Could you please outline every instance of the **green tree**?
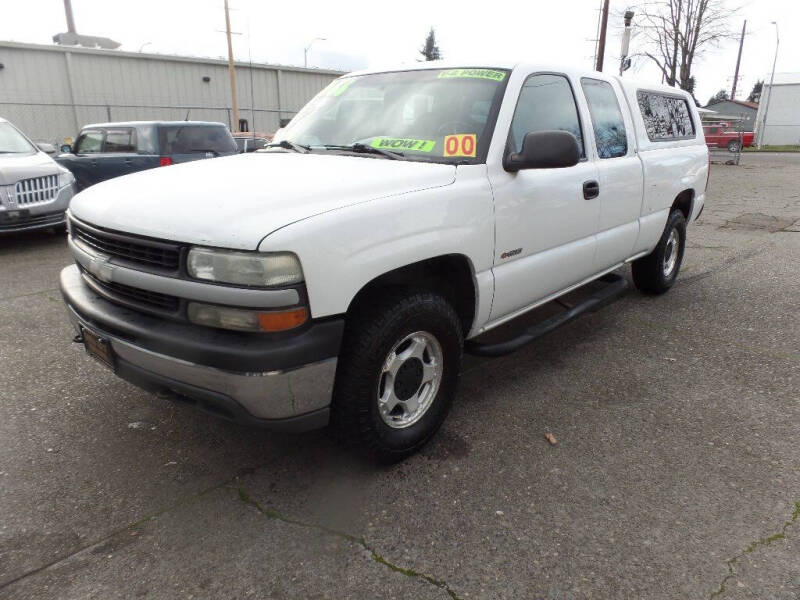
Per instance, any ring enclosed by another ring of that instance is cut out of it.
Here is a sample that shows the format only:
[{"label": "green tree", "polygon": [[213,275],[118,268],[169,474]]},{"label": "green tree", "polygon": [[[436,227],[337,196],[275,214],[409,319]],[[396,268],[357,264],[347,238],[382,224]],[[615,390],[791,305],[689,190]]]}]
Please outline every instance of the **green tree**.
[{"label": "green tree", "polygon": [[690,76],[687,80],[680,85],[681,88],[686,91],[690,94],[696,106],[701,106],[694,94],[696,86],[696,80],[694,76]]},{"label": "green tree", "polygon": [[729,93],[725,89],[721,89],[709,99],[708,105],[714,104],[723,101],[730,99]]},{"label": "green tree", "polygon": [[433,27],[431,27],[428,34],[423,47],[419,51],[424,58],[425,61],[429,61],[438,60],[442,58],[441,52],[436,42],[435,31]]},{"label": "green tree", "polygon": [[754,85],[752,90],[749,95],[747,99],[750,102],[754,102],[759,103],[762,92],[764,81],[759,79]]}]

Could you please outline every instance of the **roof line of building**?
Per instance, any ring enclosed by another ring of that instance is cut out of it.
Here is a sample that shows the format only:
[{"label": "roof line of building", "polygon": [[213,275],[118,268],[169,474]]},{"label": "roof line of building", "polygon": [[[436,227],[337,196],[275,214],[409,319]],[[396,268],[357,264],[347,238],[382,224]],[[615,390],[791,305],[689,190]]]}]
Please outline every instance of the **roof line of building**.
[{"label": "roof line of building", "polygon": [[[6,41],[0,40],[0,48],[15,48],[42,51],[96,55],[114,57],[120,57],[178,62],[223,65],[227,66],[228,61],[220,58],[186,56],[154,53],[144,53],[127,51],[87,48],[76,46],[65,46]],[[311,68],[254,62],[235,61],[235,66],[243,68],[251,66],[256,69],[276,70],[292,72],[299,72],[311,74],[342,75],[345,71],[332,70],[328,69]]]}]

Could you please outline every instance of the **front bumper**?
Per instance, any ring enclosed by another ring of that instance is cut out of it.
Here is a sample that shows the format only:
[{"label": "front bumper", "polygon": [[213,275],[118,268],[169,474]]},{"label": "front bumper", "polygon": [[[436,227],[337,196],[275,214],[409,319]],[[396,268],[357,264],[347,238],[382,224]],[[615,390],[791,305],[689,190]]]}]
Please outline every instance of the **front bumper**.
[{"label": "front bumper", "polygon": [[115,374],[148,391],[169,391],[189,400],[198,408],[217,416],[251,425],[282,430],[300,431],[323,427],[327,424],[339,349],[344,326],[342,319],[317,323],[297,334],[272,338],[213,329],[186,323],[173,323],[116,305],[95,294],[83,281],[79,269],[73,265],[62,270],[60,284],[69,317],[79,334],[83,327],[109,341],[115,356]]},{"label": "front bumper", "polygon": [[56,197],[52,201],[26,206],[10,208],[4,206],[0,211],[0,235],[4,233],[16,233],[64,225],[66,222],[65,213],[73,196],[73,184],[69,184],[60,190]]}]

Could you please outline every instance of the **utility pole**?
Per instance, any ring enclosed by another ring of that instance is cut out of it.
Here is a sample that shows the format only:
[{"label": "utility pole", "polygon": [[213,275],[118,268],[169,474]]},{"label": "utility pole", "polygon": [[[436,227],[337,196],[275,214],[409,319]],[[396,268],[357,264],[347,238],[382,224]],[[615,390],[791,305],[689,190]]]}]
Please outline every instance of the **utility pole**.
[{"label": "utility pole", "polygon": [[609,9],[609,0],[604,0],[601,16],[601,26],[597,56],[596,71],[603,72],[603,67],[606,39],[608,15]]},{"label": "utility pole", "polygon": [[233,119],[232,128],[233,132],[239,132],[239,117],[235,70],[231,35],[231,31],[228,0],[224,0],[224,4],[226,27],[226,32],[228,51],[228,61],[230,80],[232,103]]},{"label": "utility pole", "polygon": [[304,67],[307,68],[308,66],[308,52],[311,48],[315,41],[327,41],[327,39],[320,37],[315,37],[304,49]]},{"label": "utility pole", "polygon": [[67,24],[67,29],[69,33],[74,34],[76,33],[76,29],[74,19],[71,3],[71,0],[64,0],[64,6]]},{"label": "utility pole", "polygon": [[731,95],[731,100],[735,100],[737,84],[738,82],[740,63],[742,54],[743,44],[745,36],[747,20],[745,20],[743,26],[740,41],[737,59],[733,81]]}]

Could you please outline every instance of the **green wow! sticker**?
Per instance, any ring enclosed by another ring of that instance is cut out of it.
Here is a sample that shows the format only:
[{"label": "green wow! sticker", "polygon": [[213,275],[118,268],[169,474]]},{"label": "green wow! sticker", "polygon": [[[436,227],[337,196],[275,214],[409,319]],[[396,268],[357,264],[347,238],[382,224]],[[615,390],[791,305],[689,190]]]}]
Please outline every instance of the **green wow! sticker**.
[{"label": "green wow! sticker", "polygon": [[425,140],[402,138],[397,138],[379,137],[373,139],[370,144],[372,147],[386,150],[407,151],[423,152],[428,153],[432,151],[436,143],[434,140]]},{"label": "green wow! sticker", "polygon": [[506,74],[504,71],[500,71],[489,69],[451,69],[440,72],[438,78],[468,78],[487,79],[499,82],[504,81]]}]

